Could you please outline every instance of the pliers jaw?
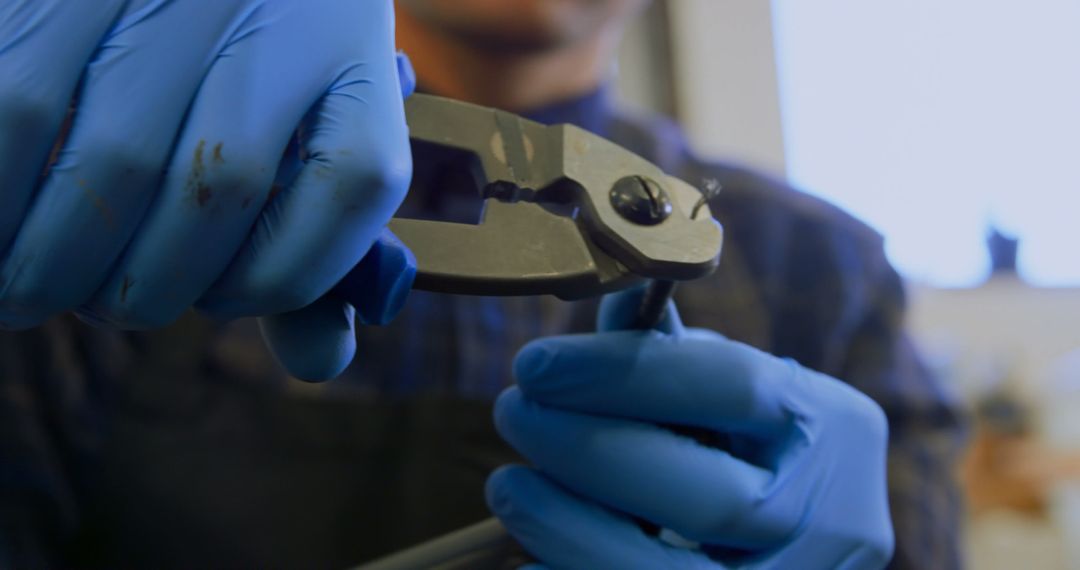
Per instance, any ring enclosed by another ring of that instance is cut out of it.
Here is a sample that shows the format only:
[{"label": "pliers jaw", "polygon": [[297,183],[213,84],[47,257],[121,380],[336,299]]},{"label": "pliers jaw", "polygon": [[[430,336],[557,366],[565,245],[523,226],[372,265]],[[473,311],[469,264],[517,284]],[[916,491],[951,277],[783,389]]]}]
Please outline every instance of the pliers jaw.
[{"label": "pliers jaw", "polygon": [[584,298],[617,290],[643,279],[687,280],[704,276],[716,268],[723,235],[698,190],[664,173],[648,161],[602,138],[570,125],[545,126],[509,113],[430,95],[414,95],[405,103],[412,143],[450,149],[472,158],[478,194],[486,203],[479,225],[395,218],[389,227],[415,254],[418,262],[417,289],[472,295],[555,295],[564,299]]}]

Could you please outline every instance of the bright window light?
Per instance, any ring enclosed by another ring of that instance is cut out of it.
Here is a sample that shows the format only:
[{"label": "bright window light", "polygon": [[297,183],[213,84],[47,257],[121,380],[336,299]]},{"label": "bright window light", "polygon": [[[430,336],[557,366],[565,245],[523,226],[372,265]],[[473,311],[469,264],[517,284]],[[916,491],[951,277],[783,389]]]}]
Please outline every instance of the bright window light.
[{"label": "bright window light", "polygon": [[877,0],[773,0],[788,174],[796,185],[842,206],[884,233],[891,261],[910,278],[940,286],[970,286],[984,280],[990,267],[984,241],[990,223],[1021,239],[1019,270],[1033,285],[1080,286],[1080,128],[1080,0]]}]

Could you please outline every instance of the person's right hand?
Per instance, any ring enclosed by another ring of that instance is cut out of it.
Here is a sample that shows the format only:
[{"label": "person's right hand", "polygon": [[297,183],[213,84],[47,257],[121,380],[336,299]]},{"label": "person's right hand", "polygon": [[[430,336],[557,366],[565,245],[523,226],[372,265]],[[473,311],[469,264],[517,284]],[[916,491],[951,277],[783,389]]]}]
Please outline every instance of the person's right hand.
[{"label": "person's right hand", "polygon": [[[304,308],[333,288],[369,250],[404,196],[412,171],[402,100],[412,83],[395,56],[392,0],[0,0],[0,285],[0,328],[29,328],[58,313],[75,310],[87,321],[122,328],[147,328],[169,323],[194,304],[216,316],[272,315]],[[376,294],[404,296],[394,286],[369,287]],[[388,312],[386,300],[374,299],[374,313]],[[411,279],[382,275],[391,284]],[[398,264],[403,273],[414,270],[407,262]]]},{"label": "person's right hand", "polygon": [[[877,569],[886,567],[894,548],[886,485],[887,419],[879,406],[850,385],[704,329],[684,329],[672,302],[657,331],[625,330],[635,320],[644,290],[634,289],[607,296],[599,308],[598,333],[550,337],[528,343],[513,363],[518,385],[507,389],[496,401],[494,414],[498,433],[533,465],[501,467],[487,480],[487,503],[521,545],[548,568],[684,568],[719,570],[830,569]],[[665,530],[657,536],[642,529],[641,520]]]}]

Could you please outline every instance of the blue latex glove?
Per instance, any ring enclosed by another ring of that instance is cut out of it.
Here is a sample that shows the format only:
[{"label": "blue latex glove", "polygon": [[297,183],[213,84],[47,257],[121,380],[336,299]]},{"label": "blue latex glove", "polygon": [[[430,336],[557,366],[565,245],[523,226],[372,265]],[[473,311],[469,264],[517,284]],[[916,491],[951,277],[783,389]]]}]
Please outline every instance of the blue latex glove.
[{"label": "blue latex glove", "polygon": [[[600,333],[540,339],[523,348],[514,363],[518,384],[501,395],[494,410],[498,432],[534,465],[503,467],[488,479],[488,504],[516,539],[544,564],[554,568],[744,568],[856,569],[884,567],[892,554],[893,538],[887,503],[885,464],[887,425],[882,411],[868,398],[839,381],[704,330],[684,330],[672,306],[660,331],[615,331],[632,321],[641,291],[607,297],[600,311]],[[725,451],[701,445],[660,425],[677,425],[708,430],[731,440]],[[678,547],[643,532],[629,515],[645,519],[703,546],[698,549]]]},{"label": "blue latex glove", "polygon": [[[405,194],[412,171],[402,99],[413,88],[411,73],[395,55],[392,0],[0,0],[0,240],[0,327],[25,328],[73,308],[90,322],[124,328],[153,327],[169,323],[194,304],[217,316],[268,315],[297,310],[322,297],[352,269],[373,244]],[[408,280],[409,264],[400,264],[401,276],[381,272],[390,284]],[[282,321],[310,326],[325,321],[291,316]],[[341,362],[311,369],[323,377]],[[335,331],[315,328],[316,336],[342,337]],[[326,299],[311,314],[325,314]],[[393,300],[367,300],[386,308]]]},{"label": "blue latex glove", "polygon": [[357,350],[354,320],[357,315],[363,324],[380,325],[389,323],[403,306],[416,275],[416,261],[411,251],[387,229],[382,234],[359,265],[352,270],[331,293],[301,310],[259,319],[261,331],[268,346],[285,369],[298,378],[310,381],[320,381],[336,377],[352,360]]}]

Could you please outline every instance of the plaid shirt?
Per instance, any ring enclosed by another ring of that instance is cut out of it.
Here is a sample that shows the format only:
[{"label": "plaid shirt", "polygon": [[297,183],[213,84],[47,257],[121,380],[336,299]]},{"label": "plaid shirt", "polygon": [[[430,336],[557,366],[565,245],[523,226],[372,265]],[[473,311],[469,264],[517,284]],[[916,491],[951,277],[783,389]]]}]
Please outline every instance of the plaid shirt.
[{"label": "plaid shirt", "polygon": [[[516,457],[490,426],[490,402],[511,380],[510,361],[521,344],[542,335],[590,329],[596,302],[565,303],[549,298],[473,298],[414,292],[402,314],[389,326],[360,330],[358,359],[337,382],[311,386],[288,378],[276,367],[249,319],[220,324],[192,314],[161,331],[117,333],[98,331],[64,317],[30,332],[0,334],[0,557],[21,566],[284,567],[344,567],[488,517],[481,493],[488,471]],[[720,269],[711,277],[679,287],[676,300],[687,325],[705,327],[842,379],[876,399],[890,418],[889,485],[897,543],[894,568],[958,568],[961,504],[952,469],[964,434],[955,403],[919,362],[901,328],[905,301],[901,282],[884,258],[881,237],[840,211],[766,177],[733,166],[700,161],[689,152],[678,129],[666,121],[617,115],[602,92],[534,114],[544,122],[573,122],[613,139],[693,184],[717,181],[724,189],[710,204],[727,233]],[[479,203],[471,194],[413,192],[402,209],[408,216],[464,219],[477,215]],[[451,174],[420,169],[416,178]]]}]

